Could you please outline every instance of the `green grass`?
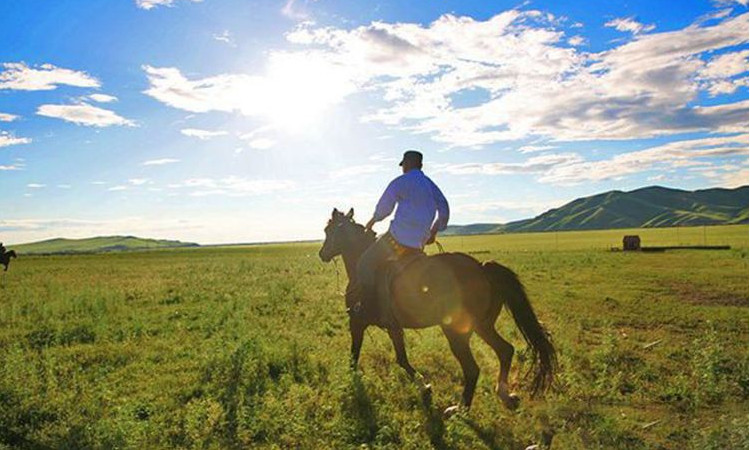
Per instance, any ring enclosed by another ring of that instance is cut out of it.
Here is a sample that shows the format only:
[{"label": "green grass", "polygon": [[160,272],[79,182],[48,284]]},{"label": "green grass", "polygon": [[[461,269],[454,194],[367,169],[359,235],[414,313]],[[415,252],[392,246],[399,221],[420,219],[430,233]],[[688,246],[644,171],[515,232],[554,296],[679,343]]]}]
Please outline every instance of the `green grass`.
[{"label": "green grass", "polygon": [[412,363],[434,383],[433,405],[425,405],[394,359],[386,333],[372,328],[366,335],[359,374],[348,369],[349,338],[343,300],[338,294],[346,282],[342,266],[339,285],[334,267],[317,260],[318,244],[277,245],[60,256],[22,256],[13,262],[0,291],[0,448],[249,448],[523,448],[552,435],[552,448],[746,448],[748,444],[748,226],[705,228],[707,245],[730,244],[732,251],[670,251],[660,254],[609,252],[627,234],[640,234],[644,245],[703,244],[704,228],[568,232],[444,238],[445,250],[472,252],[479,260],[494,259],[514,269],[525,284],[535,310],[551,332],[560,355],[561,370],[555,391],[533,401],[523,389],[526,355],[523,340],[505,311],[496,326],[517,348],[511,379],[524,400],[516,413],[505,410],[491,391],[498,367],[492,350],[475,337],[472,347],[482,371],[472,412],[443,421],[439,413],[460,398],[462,374],[438,328],[407,332],[407,347]]},{"label": "green grass", "polygon": [[642,246],[714,245],[729,245],[738,249],[747,248],[748,236],[748,225],[732,225],[730,226],[684,227],[670,228],[644,228],[588,231],[569,231],[467,236],[453,236],[438,238],[447,251],[471,251],[526,252],[530,251],[543,252],[575,251],[586,250],[608,250],[614,248],[622,249],[622,238],[627,235],[640,235]]}]

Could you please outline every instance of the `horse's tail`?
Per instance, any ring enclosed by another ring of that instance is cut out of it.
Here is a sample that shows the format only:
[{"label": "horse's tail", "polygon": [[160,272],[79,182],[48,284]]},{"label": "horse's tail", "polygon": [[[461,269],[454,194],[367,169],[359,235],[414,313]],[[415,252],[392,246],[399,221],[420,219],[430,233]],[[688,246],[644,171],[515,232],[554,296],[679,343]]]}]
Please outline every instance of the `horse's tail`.
[{"label": "horse's tail", "polygon": [[508,307],[518,328],[532,351],[531,366],[527,374],[534,372],[532,387],[532,396],[545,391],[550,387],[554,380],[554,374],[557,368],[557,361],[556,352],[549,334],[537,318],[530,304],[523,286],[513,271],[493,261],[483,263],[483,268],[492,286],[493,294],[501,298]]}]

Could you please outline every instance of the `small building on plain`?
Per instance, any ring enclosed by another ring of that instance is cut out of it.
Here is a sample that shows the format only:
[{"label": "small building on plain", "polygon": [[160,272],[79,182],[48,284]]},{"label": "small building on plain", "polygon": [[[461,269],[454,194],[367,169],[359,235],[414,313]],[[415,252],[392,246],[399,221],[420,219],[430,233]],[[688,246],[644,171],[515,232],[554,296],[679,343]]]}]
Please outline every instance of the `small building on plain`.
[{"label": "small building on plain", "polygon": [[626,235],[623,239],[623,251],[636,251],[641,250],[641,241],[639,235]]}]

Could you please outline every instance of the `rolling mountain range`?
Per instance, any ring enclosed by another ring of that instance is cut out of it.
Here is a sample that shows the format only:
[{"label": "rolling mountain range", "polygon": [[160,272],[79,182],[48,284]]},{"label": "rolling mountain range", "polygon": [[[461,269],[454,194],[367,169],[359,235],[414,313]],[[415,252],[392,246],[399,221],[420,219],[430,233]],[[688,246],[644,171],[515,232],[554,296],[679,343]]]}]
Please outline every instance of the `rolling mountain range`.
[{"label": "rolling mountain range", "polygon": [[703,190],[687,191],[656,186],[652,186],[627,192],[613,191],[577,199],[558,208],[552,209],[536,217],[504,224],[478,224],[450,226],[443,234],[448,235],[488,234],[493,233],[552,231],[626,228],[715,225],[748,223],[748,185],[734,189],[715,188]]},{"label": "rolling mountain range", "polygon": [[[628,192],[614,191],[577,199],[558,208],[552,209],[534,218],[511,222],[506,224],[484,223],[465,225],[451,225],[441,235],[469,235],[503,233],[628,228],[743,224],[748,223],[748,186],[731,189],[718,188],[690,191],[654,186]],[[147,239],[130,236],[102,236],[85,239],[66,239],[60,238],[10,246],[20,254],[56,254],[89,253],[186,247],[197,247],[199,244],[170,240]]]},{"label": "rolling mountain range", "polygon": [[92,238],[78,239],[57,238],[26,244],[14,245],[10,247],[20,254],[58,254],[91,253],[139,250],[184,247],[197,247],[199,244],[170,240],[161,240],[141,238],[133,236],[101,236]]}]

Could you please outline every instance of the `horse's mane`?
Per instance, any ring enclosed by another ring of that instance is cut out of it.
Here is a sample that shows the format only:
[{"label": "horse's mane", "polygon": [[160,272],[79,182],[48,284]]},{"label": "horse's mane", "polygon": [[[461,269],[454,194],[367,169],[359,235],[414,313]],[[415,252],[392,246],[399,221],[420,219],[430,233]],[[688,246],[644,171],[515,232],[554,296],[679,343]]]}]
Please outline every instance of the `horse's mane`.
[{"label": "horse's mane", "polygon": [[[355,230],[357,237],[362,237],[364,241],[366,239],[368,244],[373,242],[376,240],[377,234],[372,230],[366,230],[364,225],[360,224],[349,218],[343,218],[343,222],[349,225],[349,230]],[[333,219],[328,223],[330,224]]]}]

